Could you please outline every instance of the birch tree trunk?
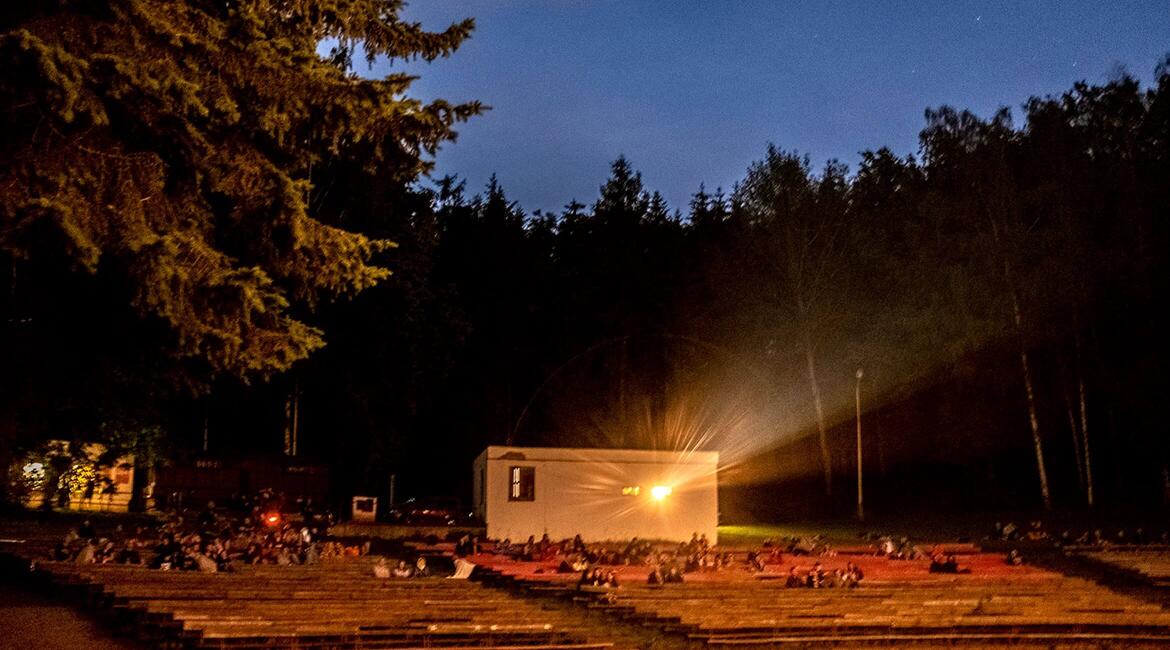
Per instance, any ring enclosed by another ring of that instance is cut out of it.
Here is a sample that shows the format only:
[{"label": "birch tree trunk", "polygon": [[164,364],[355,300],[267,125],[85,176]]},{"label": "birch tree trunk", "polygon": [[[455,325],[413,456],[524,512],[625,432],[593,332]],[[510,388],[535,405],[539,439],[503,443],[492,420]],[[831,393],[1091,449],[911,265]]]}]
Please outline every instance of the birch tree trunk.
[{"label": "birch tree trunk", "polygon": [[832,461],[827,436],[827,429],[824,412],[822,396],[817,375],[815,352],[809,337],[806,335],[803,340],[802,345],[805,354],[807,374],[812,395],[818,430],[819,441],[825,485],[825,496],[832,496]]},{"label": "birch tree trunk", "polygon": [[1058,354],[1059,380],[1066,413],[1072,439],[1072,447],[1077,470],[1078,484],[1082,490],[1086,490],[1086,474],[1082,455],[1084,450],[1080,433],[1080,425],[1068,387],[1068,375],[1067,368],[1062,356]]},{"label": "birch tree trunk", "polygon": [[1085,476],[1086,481],[1085,485],[1087,504],[1090,508],[1094,506],[1094,488],[1092,472],[1092,458],[1090,449],[1087,410],[1087,399],[1082,360],[1081,341],[1079,319],[1074,315],[1075,358],[1078,387],[1078,393],[1081,439],[1083,447],[1083,453]]},{"label": "birch tree trunk", "polygon": [[[1023,337],[1021,312],[1017,293],[1013,285],[1010,289],[1013,312],[1013,319],[1017,332],[1017,337],[1019,341],[1019,355],[1022,374],[1026,392],[1028,413],[1037,465],[1042,499],[1045,510],[1051,510],[1051,499],[1035,400],[1035,396],[1027,349]],[[1010,278],[1010,266],[1005,260],[1005,272]]]},{"label": "birch tree trunk", "polygon": [[1037,412],[1035,393],[1029,359],[1018,289],[1012,269],[1011,261],[1000,231],[1000,226],[993,212],[988,214],[992,232],[992,236],[1002,262],[1002,270],[1003,280],[1009,295],[1012,317],[1012,322],[1017,341],[1021,372],[1025,390],[1028,415],[1037,466],[1042,501],[1045,510],[1051,510],[1051,499]]}]

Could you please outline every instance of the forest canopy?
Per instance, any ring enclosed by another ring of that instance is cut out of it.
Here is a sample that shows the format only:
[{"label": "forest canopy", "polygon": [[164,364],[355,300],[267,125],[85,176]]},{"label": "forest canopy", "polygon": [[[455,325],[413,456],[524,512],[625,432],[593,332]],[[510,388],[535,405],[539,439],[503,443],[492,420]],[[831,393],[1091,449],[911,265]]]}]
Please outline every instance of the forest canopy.
[{"label": "forest canopy", "polygon": [[733,189],[698,188],[685,210],[672,209],[645,183],[632,162],[619,157],[591,203],[571,199],[559,213],[525,212],[496,179],[474,196],[457,177],[418,186],[401,209],[390,207],[396,280],[360,299],[363,321],[335,311],[338,343],[313,358],[298,379],[311,430],[363,432],[316,447],[361,486],[394,472],[421,494],[466,484],[466,463],[487,443],[654,447],[704,444],[739,464],[727,480],[787,487],[755,502],[775,504],[779,493],[805,504],[847,502],[854,468],[853,401],[857,369],[864,368],[865,463],[876,465],[875,500],[915,502],[930,498],[972,507],[1070,505],[1165,497],[1170,449],[1157,405],[1167,378],[1153,369],[1166,355],[1161,297],[1165,295],[1170,166],[1170,75],[1163,65],[1149,88],[1125,74],[1100,85],[1082,83],[1057,96],[1031,98],[1020,107],[986,116],[947,106],[927,110],[917,156],[899,156],[887,149],[864,152],[855,171],[835,161],[814,168],[807,154],[769,145]]},{"label": "forest canopy", "polygon": [[620,156],[594,197],[570,197],[561,212],[526,212],[494,177],[478,194],[457,177],[423,178],[432,157],[482,105],[411,99],[406,74],[367,79],[354,73],[355,60],[447,57],[471,34],[470,20],[433,34],[399,18],[400,1],[279,2],[140,0],[123,3],[56,2],[1,10],[0,127],[0,246],[5,374],[0,419],[9,440],[122,421],[165,433],[176,455],[272,452],[290,427],[300,427],[301,455],[332,465],[336,493],[378,493],[393,473],[406,494],[463,492],[471,459],[488,443],[721,448],[743,485],[796,486],[783,493],[831,506],[856,467],[851,432],[855,391],[864,398],[866,472],[873,463],[875,506],[913,500],[991,507],[1170,501],[1170,436],[1159,406],[1166,392],[1167,216],[1170,212],[1170,67],[1161,65],[1148,88],[1126,74],[981,116],[958,107],[930,107],[913,157],[882,149],[863,152],[857,169],[766,143],[734,188],[697,188],[688,206],[671,206]]}]

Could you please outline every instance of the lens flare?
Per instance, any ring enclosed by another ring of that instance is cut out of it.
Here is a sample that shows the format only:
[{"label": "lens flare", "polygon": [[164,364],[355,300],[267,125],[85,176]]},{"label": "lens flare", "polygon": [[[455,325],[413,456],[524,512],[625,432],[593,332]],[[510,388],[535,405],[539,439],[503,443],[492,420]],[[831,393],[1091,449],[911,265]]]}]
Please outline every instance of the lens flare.
[{"label": "lens flare", "polygon": [[654,500],[659,501],[663,500],[672,493],[672,488],[669,486],[658,485],[651,488],[651,495]]}]

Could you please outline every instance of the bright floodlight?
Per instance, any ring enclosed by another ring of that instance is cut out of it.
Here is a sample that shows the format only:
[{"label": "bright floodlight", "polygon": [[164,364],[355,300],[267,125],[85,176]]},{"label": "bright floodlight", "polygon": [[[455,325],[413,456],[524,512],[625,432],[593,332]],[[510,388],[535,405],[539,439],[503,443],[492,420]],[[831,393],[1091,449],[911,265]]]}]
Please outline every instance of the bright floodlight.
[{"label": "bright floodlight", "polygon": [[672,493],[672,488],[669,486],[664,486],[660,485],[652,487],[651,492],[653,499],[660,501],[664,499]]}]

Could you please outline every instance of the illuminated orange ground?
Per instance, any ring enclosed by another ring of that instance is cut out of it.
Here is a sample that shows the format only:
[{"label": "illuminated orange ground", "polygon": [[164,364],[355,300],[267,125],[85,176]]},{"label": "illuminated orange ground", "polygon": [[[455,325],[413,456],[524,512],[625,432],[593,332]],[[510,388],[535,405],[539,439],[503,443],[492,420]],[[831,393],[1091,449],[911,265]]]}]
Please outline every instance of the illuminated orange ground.
[{"label": "illuminated orange ground", "polygon": [[[937,578],[938,574],[929,574],[930,560],[893,560],[854,553],[862,549],[842,549],[834,557],[802,556],[785,554],[781,562],[768,564],[764,573],[750,572],[740,566],[714,571],[698,571],[685,574],[686,582],[729,582],[779,578],[785,576],[791,566],[796,566],[798,574],[802,576],[818,561],[826,571],[845,568],[848,561],[858,565],[865,574],[864,585],[882,581],[899,582]],[[965,581],[977,582],[986,579],[1034,577],[1045,579],[1060,575],[1037,567],[1007,565],[1002,554],[971,552],[969,547],[942,545],[943,549],[956,552],[960,565],[970,567],[972,574],[947,575]],[[555,573],[559,561],[521,562],[500,555],[485,553],[468,558],[475,563],[517,577],[563,582],[574,582],[580,577],[578,573]],[[602,570],[615,570],[620,582],[645,582],[649,571],[647,566],[603,566]],[[742,561],[742,554],[737,554],[737,559]]]}]

